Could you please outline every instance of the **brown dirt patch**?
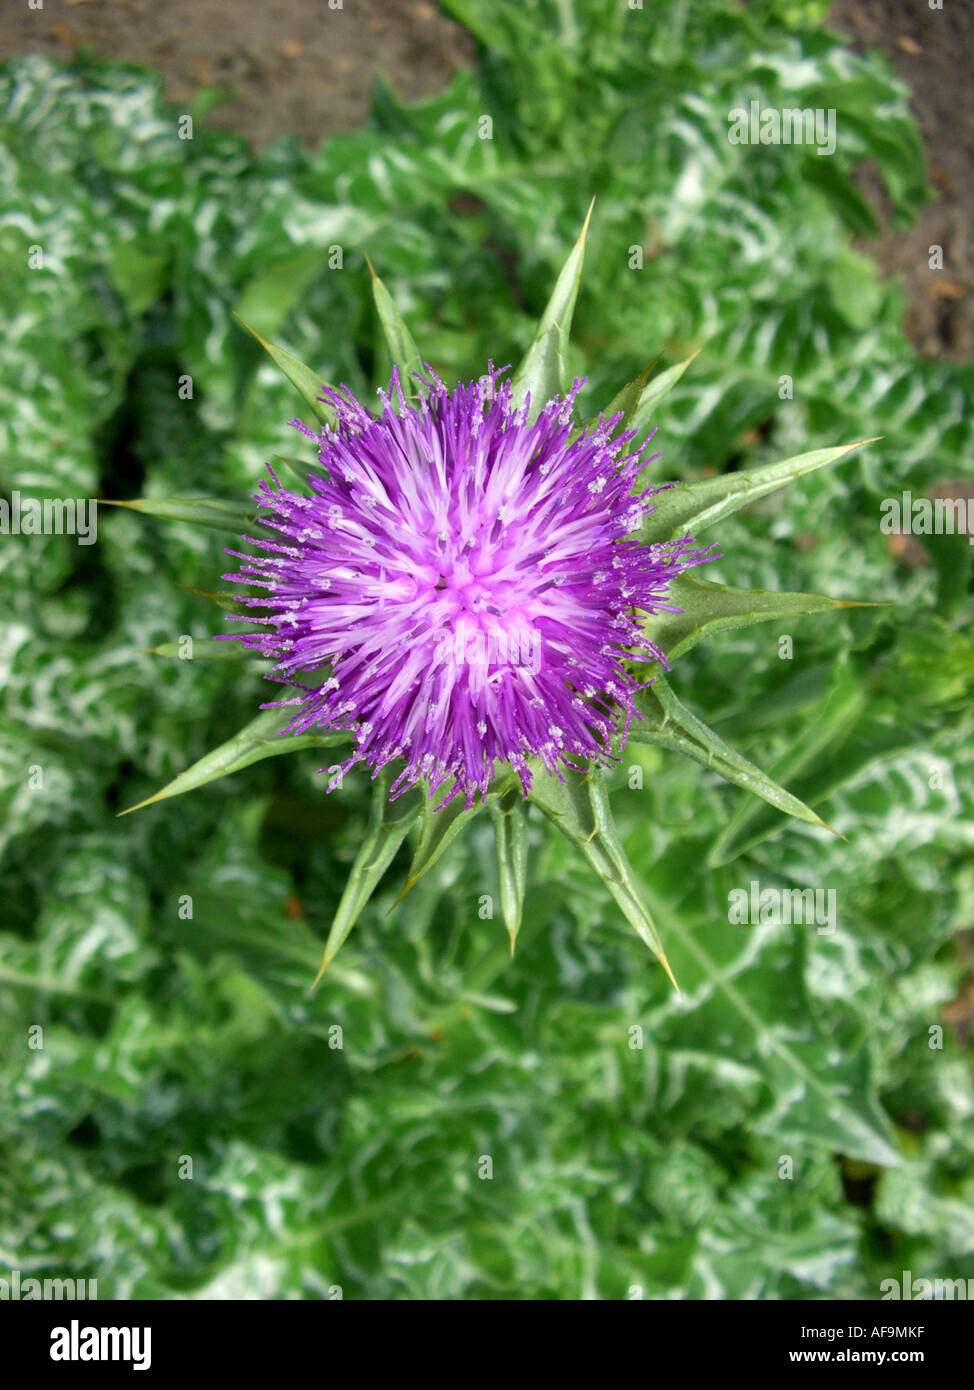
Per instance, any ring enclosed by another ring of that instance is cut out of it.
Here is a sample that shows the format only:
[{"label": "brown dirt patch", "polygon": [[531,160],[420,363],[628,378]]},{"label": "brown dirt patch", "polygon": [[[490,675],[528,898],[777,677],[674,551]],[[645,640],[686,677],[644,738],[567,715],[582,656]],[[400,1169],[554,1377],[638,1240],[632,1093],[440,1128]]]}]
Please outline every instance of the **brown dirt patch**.
[{"label": "brown dirt patch", "polygon": [[[924,139],[930,175],[939,198],[918,211],[916,224],[902,233],[888,230],[888,211],[878,179],[863,171],[862,186],[885,228],[882,238],[862,245],[884,270],[902,275],[908,299],[906,329],[924,355],[968,361],[974,354],[974,251],[971,240],[974,223],[974,102],[971,98],[971,55],[974,51],[974,5],[945,0],[943,10],[930,10],[926,0],[836,0],[828,24],[858,49],[881,49],[912,92],[912,109]],[[943,270],[930,269],[929,247],[943,247]]]},{"label": "brown dirt patch", "polygon": [[441,90],[456,67],[473,62],[474,46],[466,31],[443,15],[433,0],[342,0],[342,9],[331,9],[327,0],[43,0],[43,9],[28,9],[28,0],[4,0],[0,20],[0,59],[27,52],[42,52],[64,59],[83,46],[97,56],[153,66],[163,72],[166,95],[177,103],[186,103],[201,86],[232,87],[234,95],[210,114],[207,124],[243,133],[259,146],[291,130],[313,145],[329,132],[353,130],[365,117],[376,76],[385,75],[399,94],[409,100]]}]

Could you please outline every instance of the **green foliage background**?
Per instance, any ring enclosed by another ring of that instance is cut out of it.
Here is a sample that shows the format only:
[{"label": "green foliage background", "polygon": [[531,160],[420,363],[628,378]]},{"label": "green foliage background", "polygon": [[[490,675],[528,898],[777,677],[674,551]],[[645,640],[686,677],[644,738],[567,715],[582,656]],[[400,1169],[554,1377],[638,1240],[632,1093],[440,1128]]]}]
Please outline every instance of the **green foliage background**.
[{"label": "green foliage background", "polygon": [[[150,73],[82,61],[70,68],[27,57],[0,70],[0,287],[4,317],[0,395],[0,483],[27,496],[248,495],[272,453],[301,451],[285,425],[301,402],[231,319],[231,309],[360,393],[385,375],[363,260],[369,253],[430,360],[450,380],[520,357],[590,196],[598,196],[575,323],[574,369],[588,377],[581,406],[596,410],[653,358],[701,354],[659,413],[660,478],[689,478],[869,435],[882,442],[723,523],[713,579],[884,601],[892,606],[754,628],[696,648],[674,667],[672,685],[707,721],[837,825],[845,841],[783,819],[690,763],[633,744],[616,776],[612,803],[684,991],[680,998],[572,853],[535,822],[525,925],[512,964],[502,923],[478,918],[480,894],[497,892],[488,826],[459,841],[389,917],[408,860],[399,859],[315,998],[304,994],[365,821],[366,776],[326,798],[314,752],[273,760],[122,821],[114,818],[249,720],[268,691],[237,661],[164,661],[138,649],[222,630],[218,610],[180,586],[218,587],[225,536],[102,509],[96,547],[55,536],[3,539],[0,1017],[5,1074],[0,1105],[0,1264],[37,1274],[98,1278],[101,1297],[344,1297],[608,1298],[877,1297],[881,1278],[970,1276],[974,1236],[970,1058],[949,1026],[940,1051],[928,1037],[964,981],[973,906],[971,548],[962,537],[928,538],[932,563],[913,572],[897,564],[878,529],[880,498],[971,474],[970,368],[918,360],[901,331],[902,296],[850,242],[876,226],[851,177],[864,158],[876,163],[900,219],[928,195],[907,97],[880,59],[853,55],[821,27],[822,5],[655,3],[633,12],[612,0],[448,0],[481,44],[481,63],[434,99],[408,107],[380,88],[368,127],[309,153],[289,138],[254,156],[239,139],[206,131],[204,92],[187,141]],[[730,145],[726,112],[754,96],[764,104],[837,108],[838,152]],[[730,926],[726,894],[756,878],[765,886],[835,888],[839,929]],[[778,659],[780,633],[794,636],[794,660]],[[28,246],[44,248],[44,270],[27,269]],[[193,376],[193,401],[177,399],[180,375]]]}]

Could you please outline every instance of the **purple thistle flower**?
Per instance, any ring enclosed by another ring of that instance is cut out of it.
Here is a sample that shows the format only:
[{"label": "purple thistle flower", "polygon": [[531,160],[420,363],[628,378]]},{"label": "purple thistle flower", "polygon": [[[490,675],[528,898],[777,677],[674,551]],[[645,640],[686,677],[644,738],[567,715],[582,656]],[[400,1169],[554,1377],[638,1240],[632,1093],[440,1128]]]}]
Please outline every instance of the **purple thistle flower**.
[{"label": "purple thistle flower", "polygon": [[291,422],[316,441],[326,477],[309,475],[310,496],[282,488],[272,470],[256,495],[278,540],[248,539],[261,553],[241,556],[241,572],[223,576],[267,591],[241,601],[268,613],[239,619],[261,627],[239,639],[276,663],[272,677],[302,692],[282,703],[299,707],[283,733],[352,729],[357,746],[340,771],[362,761],[376,771],[397,758],[405,761],[390,796],[424,779],[432,795],[452,777],[443,805],[462,792],[468,806],[487,791],[499,764],[511,763],[527,792],[534,758],[552,773],[612,759],[611,738],[628,733],[639,683],[627,670],[626,661],[668,663],[638,627],[635,614],[669,610],[667,584],[679,572],[716,556],[684,538],[650,547],[632,539],[658,488],[631,495],[645,457],[624,452],[636,431],[609,437],[621,415],[577,433],[570,417],[581,380],[528,423],[530,402],[514,404],[510,385],[491,364],[487,376],[449,392],[433,371],[417,406],[405,404],[396,371],[376,420],[345,389],[323,391],[338,423],[316,435],[298,421]]}]

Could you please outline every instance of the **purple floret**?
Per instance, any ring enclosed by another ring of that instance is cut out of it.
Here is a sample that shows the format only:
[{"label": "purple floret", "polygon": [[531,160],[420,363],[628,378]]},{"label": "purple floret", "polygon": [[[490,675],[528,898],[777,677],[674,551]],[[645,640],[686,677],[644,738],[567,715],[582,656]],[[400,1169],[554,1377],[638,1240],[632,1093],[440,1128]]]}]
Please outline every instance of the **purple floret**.
[{"label": "purple floret", "polygon": [[279,540],[247,539],[260,553],[242,556],[240,573],[224,576],[266,591],[242,602],[268,613],[241,620],[260,626],[240,639],[276,663],[271,677],[297,688],[287,734],[349,728],[357,746],[340,771],[362,762],[374,770],[403,759],[391,796],[424,779],[432,794],[451,781],[441,805],[459,793],[470,806],[504,764],[512,764],[527,792],[532,758],[551,773],[612,760],[611,738],[627,734],[640,684],[626,670],[626,660],[667,662],[641,632],[636,615],[671,610],[666,589],[674,575],[715,556],[686,538],[648,546],[633,538],[658,488],[631,495],[646,457],[624,453],[635,432],[609,438],[618,416],[578,433],[570,417],[580,381],[566,397],[549,400],[533,424],[492,365],[485,377],[449,391],[431,370],[417,404],[405,404],[396,372],[376,420],[343,389],[323,392],[338,425],[314,436],[326,477],[309,476],[310,496],[282,488],[272,470],[255,497]]}]

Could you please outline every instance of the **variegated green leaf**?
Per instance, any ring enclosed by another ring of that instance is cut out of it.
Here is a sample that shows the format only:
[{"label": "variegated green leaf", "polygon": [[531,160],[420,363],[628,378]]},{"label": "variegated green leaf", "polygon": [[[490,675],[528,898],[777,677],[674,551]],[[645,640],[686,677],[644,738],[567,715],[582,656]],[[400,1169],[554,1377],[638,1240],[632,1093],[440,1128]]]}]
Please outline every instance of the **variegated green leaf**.
[{"label": "variegated green leaf", "polygon": [[[647,892],[655,915],[663,924],[682,973],[686,971],[695,997],[719,1000],[720,1010],[713,1016],[729,1019],[741,1048],[753,1057],[774,1093],[782,1097],[797,1096],[802,1134],[826,1135],[830,1147],[885,1167],[898,1167],[902,1161],[888,1117],[862,1084],[837,1087],[821,1063],[826,1047],[816,1019],[805,1028],[777,1023],[768,981],[755,991],[745,971],[729,968],[725,949],[707,925],[689,924],[684,913],[674,911],[649,888]],[[794,950],[795,968],[800,974],[802,960]]]},{"label": "variegated green leaf", "polygon": [[820,595],[731,588],[699,579],[689,574],[680,574],[669,585],[668,598],[681,612],[662,612],[647,618],[643,625],[645,634],[672,660],[689,650],[705,637],[711,637],[721,632],[775,619],[855,607],[874,606],[866,602],[834,599]]},{"label": "variegated green leaf", "polygon": [[252,527],[260,524],[257,504],[251,500],[237,501],[209,498],[165,498],[147,497],[124,501],[103,499],[100,504],[127,508],[148,515],[200,525],[240,535]]},{"label": "variegated green leaf", "polygon": [[[846,738],[838,734],[836,743],[819,756],[825,759],[802,775],[795,773],[794,784],[808,802],[824,803],[835,793],[874,764],[915,748],[917,741],[916,729],[891,727],[861,731],[857,723]],[[778,832],[782,822],[766,807],[755,807],[757,815],[740,816],[727,825],[726,841],[714,843],[711,859],[714,866],[729,862]]]},{"label": "variegated green leaf", "polygon": [[280,733],[294,715],[288,707],[264,710],[233,737],[206,755],[152,796],[119,814],[125,815],[149,805],[181,794],[238,771],[262,759],[314,747],[328,747],[348,740],[352,735],[344,731],[286,736]]},{"label": "variegated green leaf", "polygon": [[316,987],[325,971],[347,938],[410,829],[422,811],[420,790],[415,786],[391,803],[388,798],[392,776],[388,770],[381,770],[374,780],[369,824],[347,880],[346,885],[331,925],[319,969],[311,988]]},{"label": "variegated green leaf", "polygon": [[680,702],[665,680],[659,676],[639,704],[639,711],[646,717],[640,722],[634,722],[629,735],[629,741],[647,743],[677,750],[796,819],[831,829],[820,817],[799,799],[787,791],[749,760],[733,749]]},{"label": "variegated green leaf", "polygon": [[261,266],[248,280],[238,298],[233,311],[240,320],[265,335],[275,336],[286,319],[303,300],[309,288],[323,273],[322,247],[312,244],[304,244]]},{"label": "variegated green leaf", "polygon": [[334,427],[336,421],[335,413],[329,405],[318,398],[325,383],[320,376],[289,351],[271,342],[236,313],[238,321],[261,345],[279,368],[297,389],[320,422]]},{"label": "variegated green leaf", "polygon": [[414,374],[423,372],[423,361],[419,348],[402,318],[387,288],[377,274],[369,261],[373,297],[377,313],[393,364],[398,367],[402,393],[407,399],[418,395],[418,387]]},{"label": "variegated green leaf", "polygon": [[533,772],[529,797],[573,844],[579,848],[591,866],[606,885],[632,926],[660,963],[672,983],[676,985],[656,928],[641,898],[636,880],[612,818],[604,772],[598,767],[583,773],[568,772],[563,782],[542,771]]},{"label": "variegated green leaf", "polygon": [[527,802],[518,783],[488,803],[493,825],[500,886],[501,906],[513,956],[521,924],[527,872]]},{"label": "variegated green leaf", "polygon": [[577,240],[560,273],[554,289],[542,316],[534,339],[512,379],[512,400],[517,404],[522,404],[529,394],[531,399],[529,419],[534,420],[548,400],[570,389],[569,349],[570,329],[582,271],[585,243],[594,200],[592,202]]},{"label": "variegated green leaf", "polygon": [[833,463],[875,439],[866,439],[842,446],[817,450],[782,461],[691,483],[675,483],[657,496],[655,509],[643,522],[642,537],[647,543],[659,542],[687,532],[696,535],[734,512],[803,475]]}]

